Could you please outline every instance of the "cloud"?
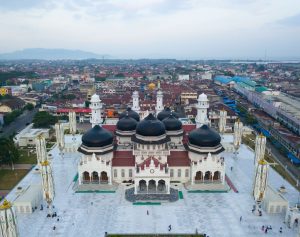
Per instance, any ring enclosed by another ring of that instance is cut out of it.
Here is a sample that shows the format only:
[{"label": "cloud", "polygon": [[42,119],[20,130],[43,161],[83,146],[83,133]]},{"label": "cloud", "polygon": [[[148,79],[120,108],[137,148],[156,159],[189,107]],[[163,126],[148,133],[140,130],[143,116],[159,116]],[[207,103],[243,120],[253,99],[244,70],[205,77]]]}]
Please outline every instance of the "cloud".
[{"label": "cloud", "polygon": [[0,7],[0,19],[2,34],[0,40],[0,53],[25,48],[65,48],[86,50],[101,54],[108,54],[123,57],[176,57],[181,58],[232,57],[263,56],[266,49],[274,55],[278,54],[300,54],[300,50],[296,42],[300,40],[300,35],[296,25],[291,23],[287,24],[277,24],[283,19],[287,20],[292,16],[299,16],[300,0],[247,0],[243,1],[233,0],[106,0],[81,0],[33,1],[25,0],[29,5],[20,4],[15,11],[13,6],[18,1],[14,0],[6,8]]},{"label": "cloud", "polygon": [[299,28],[300,24],[300,13],[289,17],[287,17],[278,21],[279,24],[290,26],[298,26]]}]

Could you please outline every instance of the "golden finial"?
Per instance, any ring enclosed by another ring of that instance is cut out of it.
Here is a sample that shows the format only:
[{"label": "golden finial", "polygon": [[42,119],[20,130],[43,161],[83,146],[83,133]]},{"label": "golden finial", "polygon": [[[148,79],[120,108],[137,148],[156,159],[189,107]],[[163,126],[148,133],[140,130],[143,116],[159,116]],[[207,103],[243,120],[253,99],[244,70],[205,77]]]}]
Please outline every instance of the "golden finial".
[{"label": "golden finial", "polygon": [[8,201],[7,202],[6,198],[2,204],[1,206],[0,204],[0,210],[3,210],[8,209],[12,207],[12,204]]},{"label": "golden finial", "polygon": [[258,162],[259,165],[267,165],[267,161],[264,159],[260,159]]},{"label": "golden finial", "polygon": [[42,139],[43,137],[42,133],[41,135],[40,133],[38,136],[38,139]]},{"label": "golden finial", "polygon": [[42,164],[40,165],[44,166],[48,166],[50,164],[48,160],[46,160],[40,163]]}]

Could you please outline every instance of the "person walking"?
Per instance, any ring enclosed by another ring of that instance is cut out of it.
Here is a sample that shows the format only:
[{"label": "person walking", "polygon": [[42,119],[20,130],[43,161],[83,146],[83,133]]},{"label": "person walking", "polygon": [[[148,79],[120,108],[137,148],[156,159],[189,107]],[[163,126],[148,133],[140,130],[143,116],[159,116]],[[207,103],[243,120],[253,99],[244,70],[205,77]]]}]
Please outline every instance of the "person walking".
[{"label": "person walking", "polygon": [[242,216],[240,216],[240,223],[242,220]]},{"label": "person walking", "polygon": [[168,227],[169,232],[170,232],[172,228],[170,224]]},{"label": "person walking", "polygon": [[147,209],[147,215],[149,215],[149,211]]}]

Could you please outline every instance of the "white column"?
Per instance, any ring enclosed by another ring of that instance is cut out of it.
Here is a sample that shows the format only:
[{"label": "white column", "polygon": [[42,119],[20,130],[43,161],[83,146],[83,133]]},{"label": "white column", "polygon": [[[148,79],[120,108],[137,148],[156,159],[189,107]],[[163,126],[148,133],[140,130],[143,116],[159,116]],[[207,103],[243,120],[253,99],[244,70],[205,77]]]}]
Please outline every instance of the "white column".
[{"label": "white column", "polygon": [[266,137],[261,134],[257,136],[255,142],[255,153],[254,164],[257,164],[258,161],[264,158],[265,153],[266,141]]},{"label": "white column", "polygon": [[223,110],[220,111],[219,126],[219,131],[220,133],[224,133],[226,129],[227,112],[227,111],[223,109]]},{"label": "white column", "polygon": [[47,159],[47,155],[46,144],[45,138],[41,135],[40,135],[36,138],[35,143],[36,141],[36,146],[37,162],[37,163],[40,168],[41,163]]},{"label": "white column", "polygon": [[164,109],[163,104],[163,92],[159,90],[157,93],[157,99],[156,106],[155,111],[156,109],[156,115]]},{"label": "white column", "polygon": [[91,112],[91,117],[90,121],[93,128],[96,124],[97,125],[101,126],[102,121],[101,114],[102,108],[102,104],[100,98],[97,94],[94,94],[91,98],[91,102],[90,106]]},{"label": "white column", "polygon": [[262,159],[258,161],[255,172],[253,188],[253,196],[256,202],[262,202],[265,196],[265,192],[267,188],[268,169],[268,163],[263,159]]},{"label": "white column", "polygon": [[54,187],[54,183],[52,169],[49,161],[47,160],[45,160],[42,164],[41,162],[42,172],[41,171],[42,182],[43,196],[49,207],[49,214],[51,214],[52,204],[55,194]]},{"label": "white column", "polygon": [[76,135],[76,129],[77,131],[76,124],[76,112],[74,111],[69,111],[69,123],[70,133],[74,135],[75,133]]},{"label": "white column", "polygon": [[12,204],[6,200],[4,200],[4,201],[0,206],[0,231],[1,237],[17,237],[19,236],[19,232],[18,232],[16,216],[13,209]]},{"label": "white column", "polygon": [[237,157],[237,151],[239,148],[241,144],[243,132],[243,126],[242,122],[240,122],[239,120],[234,123],[234,145],[235,153],[235,157]]},{"label": "white column", "polygon": [[140,112],[139,99],[139,95],[138,91],[134,91],[132,97],[133,103],[132,110],[133,110],[139,114]]},{"label": "white column", "polygon": [[62,155],[64,147],[65,147],[64,131],[64,127],[63,124],[59,123],[57,123],[56,125],[55,123],[55,128],[56,138],[59,149],[61,153],[61,155]]},{"label": "white column", "polygon": [[205,124],[209,124],[209,121],[207,115],[207,111],[209,107],[209,105],[207,97],[203,92],[198,98],[198,103],[196,107],[197,111],[197,115],[195,120],[196,122],[196,127],[198,128]]}]

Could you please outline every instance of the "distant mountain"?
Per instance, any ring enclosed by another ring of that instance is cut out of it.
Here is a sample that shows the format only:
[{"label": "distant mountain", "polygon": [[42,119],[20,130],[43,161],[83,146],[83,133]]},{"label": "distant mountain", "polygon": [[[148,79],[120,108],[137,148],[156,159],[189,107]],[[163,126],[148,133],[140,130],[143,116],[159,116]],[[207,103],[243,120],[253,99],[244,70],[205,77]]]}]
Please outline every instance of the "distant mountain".
[{"label": "distant mountain", "polygon": [[93,53],[79,50],[57,49],[34,48],[33,48],[28,48],[30,49],[26,49],[13,52],[10,53],[0,54],[0,59],[7,60],[17,60],[28,59],[33,60],[31,59],[46,60],[56,60],[71,59],[75,60],[88,59],[94,58],[92,59],[100,59],[105,58],[105,59],[109,58],[109,55],[100,55]]}]

